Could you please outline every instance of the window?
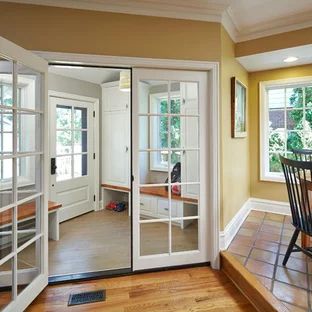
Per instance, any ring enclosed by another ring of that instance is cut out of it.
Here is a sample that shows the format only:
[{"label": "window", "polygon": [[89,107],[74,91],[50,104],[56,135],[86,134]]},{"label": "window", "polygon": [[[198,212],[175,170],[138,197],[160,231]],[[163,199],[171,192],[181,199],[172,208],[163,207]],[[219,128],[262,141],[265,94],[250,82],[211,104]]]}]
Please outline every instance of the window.
[{"label": "window", "polygon": [[300,79],[295,79],[279,81],[264,82],[260,83],[260,91],[261,97],[260,101],[261,109],[260,145],[261,155],[261,180],[278,181],[284,181],[282,169],[279,159],[279,155],[290,158],[293,157],[292,149],[312,149],[312,77],[307,77]]},{"label": "window", "polygon": [[[168,101],[167,94],[158,94],[160,93],[150,95],[150,111],[154,114],[166,114],[164,115],[155,116],[151,118],[150,129],[150,135],[151,147],[154,149],[160,149],[162,150],[151,154],[150,165],[150,170],[159,171],[168,171],[168,152],[169,154],[168,147],[169,128],[168,119]],[[180,142],[181,126],[180,117],[173,115],[170,122],[171,131],[170,132],[171,148],[176,148],[180,147]],[[180,93],[171,94],[170,102],[170,114],[180,114],[181,106]],[[170,162],[173,164],[179,161],[179,152],[174,152],[171,157],[172,161]]]},{"label": "window", "polygon": [[56,156],[57,174],[56,181],[62,181],[87,175],[88,140],[87,118],[87,108],[61,105],[57,105],[56,110]]}]

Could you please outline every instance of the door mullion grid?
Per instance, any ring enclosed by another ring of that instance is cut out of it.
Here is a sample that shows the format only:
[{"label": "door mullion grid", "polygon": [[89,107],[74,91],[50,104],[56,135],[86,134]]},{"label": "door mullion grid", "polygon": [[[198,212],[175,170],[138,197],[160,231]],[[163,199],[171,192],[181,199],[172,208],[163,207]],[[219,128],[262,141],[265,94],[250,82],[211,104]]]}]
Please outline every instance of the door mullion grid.
[{"label": "door mullion grid", "polygon": [[[168,210],[169,216],[169,234],[168,232],[169,238],[169,255],[173,254],[172,253],[172,229],[171,222],[172,224],[171,217],[171,212],[172,208],[171,199],[172,198],[171,193],[171,117],[170,115],[166,118],[168,118],[168,165],[168,196],[169,206],[168,204],[169,212]],[[171,85],[171,81],[168,81],[168,103],[167,107],[169,115],[171,111],[171,91],[170,89]]]},{"label": "door mullion grid", "polygon": [[[12,234],[13,250],[14,256],[13,260],[12,277],[13,275],[12,286],[12,295],[14,301],[17,297],[17,268],[18,270],[17,263],[17,239],[18,241],[17,232],[17,220],[18,216],[17,205],[18,198],[17,193],[17,157],[13,157],[12,161],[13,163],[12,185],[13,197],[13,205],[14,203],[13,212],[13,236]],[[13,156],[17,154],[17,113],[16,109],[13,109]],[[16,106],[17,96],[17,64],[15,60],[13,63],[13,105]]]},{"label": "door mullion grid", "polygon": [[200,95],[199,97],[200,92],[200,88],[202,87],[199,82],[198,84],[197,91],[197,99],[198,99],[197,103],[197,107],[199,115],[198,120],[198,127],[197,132],[198,148],[199,150],[197,154],[198,165],[197,170],[197,176],[198,174],[197,180],[199,181],[197,199],[197,214],[198,218],[197,225],[198,245],[198,250],[201,251],[202,249],[202,237],[200,234],[204,229],[201,227],[203,226],[201,220],[202,220],[201,215],[201,204],[200,206],[201,200],[200,201],[201,193],[201,172],[200,168],[201,160],[201,142],[200,138],[201,120],[201,114],[199,102]]},{"label": "door mullion grid", "polygon": [[72,147],[71,154],[71,178],[74,178],[74,147],[74,133],[76,133],[72,130],[74,127],[74,108],[75,107],[71,106],[71,131],[71,149]]}]

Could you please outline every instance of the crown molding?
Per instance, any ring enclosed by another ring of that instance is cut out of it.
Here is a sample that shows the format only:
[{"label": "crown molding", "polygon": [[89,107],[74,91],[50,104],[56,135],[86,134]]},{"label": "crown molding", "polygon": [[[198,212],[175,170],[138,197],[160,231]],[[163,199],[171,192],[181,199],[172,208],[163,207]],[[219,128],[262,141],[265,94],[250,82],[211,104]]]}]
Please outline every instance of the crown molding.
[{"label": "crown molding", "polygon": [[221,22],[223,26],[226,30],[231,38],[234,42],[237,42],[238,32],[237,27],[230,13],[230,8],[228,8],[222,15]]},{"label": "crown molding", "polygon": [[0,2],[10,2],[68,8],[119,13],[149,16],[165,17],[169,18],[195,20],[221,23],[227,31],[234,42],[239,42],[251,40],[286,32],[312,27],[312,11],[305,12],[288,17],[256,25],[252,27],[241,27],[235,19],[230,6],[230,0],[212,0],[208,1],[196,0],[191,1],[173,0],[168,1],[164,0],[150,1],[144,1],[144,6],[141,0],[81,0],[0,0]]},{"label": "crown molding", "polygon": [[310,12],[306,12],[298,14],[285,18],[269,22],[259,24],[253,27],[249,27],[247,32],[238,28],[237,42],[247,41],[260,38],[282,33],[287,32],[298,30],[310,27],[312,27],[312,11],[308,11]]},{"label": "crown molding", "polygon": [[212,3],[209,8],[201,6],[200,0],[197,5],[192,1],[186,2],[182,5],[178,4],[173,1],[149,2],[145,2],[143,6],[141,1],[135,0],[130,2],[125,0],[118,1],[108,0],[104,2],[97,0],[7,0],[0,0],[0,2],[10,2],[58,7],[87,10],[98,11],[139,15],[163,17],[182,19],[205,21],[212,22],[221,22],[222,13],[228,5],[229,1],[227,0],[222,0],[220,4],[216,3]]}]

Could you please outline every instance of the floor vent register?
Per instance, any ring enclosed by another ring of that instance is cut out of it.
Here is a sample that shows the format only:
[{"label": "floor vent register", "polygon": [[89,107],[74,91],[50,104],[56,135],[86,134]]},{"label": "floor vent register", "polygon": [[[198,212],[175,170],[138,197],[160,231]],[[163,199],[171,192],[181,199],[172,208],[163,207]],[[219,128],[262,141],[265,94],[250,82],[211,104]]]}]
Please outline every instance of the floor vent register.
[{"label": "floor vent register", "polygon": [[97,290],[95,291],[84,292],[73,294],[71,294],[69,298],[68,305],[69,306],[79,305],[84,304],[97,302],[101,301],[105,301],[106,297],[106,293],[105,290]]}]

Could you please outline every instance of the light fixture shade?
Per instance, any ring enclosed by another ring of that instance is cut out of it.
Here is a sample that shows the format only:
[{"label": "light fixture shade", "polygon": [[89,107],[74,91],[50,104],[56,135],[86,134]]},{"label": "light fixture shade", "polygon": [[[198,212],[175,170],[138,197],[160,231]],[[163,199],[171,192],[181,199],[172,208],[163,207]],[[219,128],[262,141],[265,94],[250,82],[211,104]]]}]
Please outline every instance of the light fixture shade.
[{"label": "light fixture shade", "polygon": [[120,91],[126,92],[130,92],[131,81],[130,78],[130,71],[126,70],[122,71],[120,73],[119,87]]}]

